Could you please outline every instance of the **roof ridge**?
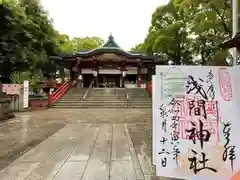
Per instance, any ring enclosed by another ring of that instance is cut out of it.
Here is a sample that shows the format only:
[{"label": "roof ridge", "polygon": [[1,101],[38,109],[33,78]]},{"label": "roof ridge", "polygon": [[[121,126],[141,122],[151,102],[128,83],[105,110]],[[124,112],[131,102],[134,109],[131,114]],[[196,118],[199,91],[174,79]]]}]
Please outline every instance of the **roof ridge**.
[{"label": "roof ridge", "polygon": [[110,37],[109,35],[107,42],[101,47],[109,47],[110,48],[111,47],[123,49],[115,42],[113,35],[112,37],[112,33],[110,33]]}]

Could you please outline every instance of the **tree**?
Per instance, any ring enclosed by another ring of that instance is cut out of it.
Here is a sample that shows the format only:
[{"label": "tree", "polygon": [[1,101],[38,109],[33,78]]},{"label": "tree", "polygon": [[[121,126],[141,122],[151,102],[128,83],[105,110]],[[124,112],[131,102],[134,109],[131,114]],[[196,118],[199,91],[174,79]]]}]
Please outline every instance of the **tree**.
[{"label": "tree", "polygon": [[97,37],[90,37],[78,38],[76,37],[71,40],[70,40],[69,36],[61,34],[58,34],[58,36],[56,40],[57,43],[60,48],[62,54],[72,54],[76,52],[88,50],[91,50],[100,47],[103,43],[104,42],[101,38]]},{"label": "tree", "polygon": [[56,42],[60,49],[60,53],[63,54],[70,54],[74,52],[74,46],[72,42],[69,38],[69,36],[62,34],[58,34],[56,40]]},{"label": "tree", "polygon": [[26,15],[28,18],[28,26],[26,26],[26,28],[31,34],[31,40],[27,42],[29,46],[28,50],[32,50],[26,53],[28,53],[28,62],[31,62],[30,67],[34,68],[36,67],[40,67],[45,63],[48,61],[50,55],[57,55],[59,52],[58,45],[57,47],[56,40],[57,34],[53,27],[52,22],[48,19],[48,15],[46,11],[40,6],[39,1],[35,0],[30,1],[28,0],[21,0],[20,6],[24,7]]},{"label": "tree", "polygon": [[[170,0],[170,2],[166,5],[161,6],[156,9],[152,16],[152,23],[149,29],[149,32],[143,44],[135,46],[135,49],[143,48],[143,50],[149,54],[154,54],[166,61],[173,60],[175,64],[191,64],[214,65],[228,65],[225,57],[229,57],[229,51],[221,49],[219,45],[232,37],[231,0]],[[240,0],[239,1],[240,6]]]},{"label": "tree", "polygon": [[176,5],[175,0],[171,0],[168,4],[158,7],[152,16],[152,23],[149,29],[149,33],[146,38],[144,43],[146,51],[150,54],[156,54],[169,60],[172,60],[176,65],[185,64],[190,64],[192,59],[191,52],[191,44],[190,46],[191,39],[188,35],[188,26],[187,22],[189,21],[189,17],[184,14],[180,7]]},{"label": "tree", "polygon": [[29,70],[32,72],[39,69],[43,64],[48,62],[48,58],[50,55],[54,55],[58,53],[58,48],[54,38],[56,37],[56,32],[48,18],[47,14],[40,5],[38,1],[32,1],[22,0],[18,1],[10,0],[4,0],[0,7],[0,14],[2,18],[0,20],[0,55],[1,59],[0,66],[1,67],[0,71],[2,75],[8,76],[14,71],[22,71]]},{"label": "tree", "polygon": [[72,41],[74,47],[74,51],[77,52],[81,51],[82,50],[89,50],[94,49],[100,47],[103,43],[104,42],[101,38],[97,37],[86,37],[84,38],[74,38]]},{"label": "tree", "polygon": [[145,48],[144,45],[146,44],[142,43],[139,43],[141,44],[138,44],[134,47],[131,49],[131,51],[136,52],[145,52]]},{"label": "tree", "polygon": [[195,38],[193,42],[193,46],[195,54],[200,54],[201,58],[201,64],[206,65],[227,65],[226,58],[228,55],[228,51],[220,49],[219,45],[224,41],[231,38],[232,34],[232,30],[231,23],[232,25],[231,10],[231,0],[191,0],[193,1],[185,0],[178,0],[178,4],[180,5],[182,10],[184,11],[186,15],[191,15],[192,19],[189,23],[190,31],[189,33],[195,36]]}]

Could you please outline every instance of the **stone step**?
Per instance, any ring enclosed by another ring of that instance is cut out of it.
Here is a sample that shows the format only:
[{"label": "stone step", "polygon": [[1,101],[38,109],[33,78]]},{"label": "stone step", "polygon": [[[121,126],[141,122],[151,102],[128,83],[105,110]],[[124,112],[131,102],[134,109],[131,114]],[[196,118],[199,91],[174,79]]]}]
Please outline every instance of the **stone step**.
[{"label": "stone step", "polygon": [[[140,101],[136,102],[126,101],[106,101],[102,102],[96,101],[85,101],[84,103],[99,104],[110,103],[108,104],[118,103],[133,104],[152,104],[152,102],[148,102]],[[69,103],[68,101],[67,103]]]},{"label": "stone step", "polygon": [[[98,98],[102,98],[100,99],[107,98],[111,98],[124,97],[126,98],[126,96],[95,96],[87,95],[87,97]],[[63,98],[81,98],[84,96],[63,96]]]},{"label": "stone step", "polygon": [[[104,100],[111,99],[109,100],[116,99],[123,99],[127,100],[127,98],[125,97],[97,97],[87,96],[86,99],[93,99],[100,100]],[[78,96],[74,97],[68,96],[70,97],[65,96],[60,99],[62,100],[80,100],[84,97],[82,96]],[[139,98],[130,98],[129,100],[133,101],[137,100],[136,101],[142,100],[147,101],[152,101],[152,99],[148,98],[141,98],[137,97]]]},{"label": "stone step", "polygon": [[102,106],[77,106],[69,105],[61,106],[55,105],[52,107],[57,108],[151,108],[151,106],[111,106],[113,105],[109,106],[106,105]]},{"label": "stone step", "polygon": [[[122,97],[108,98],[98,98],[86,97],[85,101],[86,100],[91,100],[104,101],[108,101],[106,100],[113,101],[123,100],[127,101],[127,99]],[[61,101],[66,101],[64,100],[69,101],[79,101],[83,99],[81,98],[68,98],[65,97],[61,98]],[[149,99],[143,99],[143,101],[147,101],[148,100],[149,102]],[[136,100],[138,100],[137,98]],[[140,98],[139,100],[141,100]]]},{"label": "stone step", "polygon": [[83,94],[77,94],[69,95],[71,94],[67,94],[62,97],[83,97],[85,95]]},{"label": "stone step", "polygon": [[107,100],[103,101],[91,100],[86,100],[82,101],[81,100],[77,101],[59,101],[55,103],[147,103],[151,104],[153,102],[149,101],[135,101],[119,100]]},{"label": "stone step", "polygon": [[[82,99],[86,91],[86,89],[80,91],[76,89],[72,89],[74,90],[71,90],[57,102],[52,106],[55,108],[151,108],[152,104],[152,100],[149,96],[144,89],[132,89],[126,91],[126,89],[92,89],[90,93],[89,93],[84,101]],[[126,93],[129,93],[129,98],[131,99],[126,99]]]},{"label": "stone step", "polygon": [[92,98],[105,99],[112,98],[116,98],[121,97],[122,98],[126,98],[126,96],[90,96],[92,95],[86,97]]},{"label": "stone step", "polygon": [[89,96],[96,97],[115,97],[120,96],[124,97],[127,95],[125,94],[88,94]]},{"label": "stone step", "polygon": [[[123,97],[120,96],[116,96],[112,97],[113,96],[107,97],[103,96],[105,97],[99,97],[101,96],[97,97],[91,96],[87,96],[87,98],[96,99],[115,99],[122,98],[120,99],[124,98],[122,99],[128,99],[124,96],[125,97],[121,96]],[[137,97],[135,98],[128,98],[131,100],[136,100],[134,99],[138,100],[140,99],[147,100],[153,100],[150,98],[145,98]]]},{"label": "stone step", "polygon": [[109,102],[102,102],[98,103],[94,102],[95,103],[91,102],[87,102],[81,103],[82,102],[76,103],[69,103],[59,102],[54,105],[88,105],[92,106],[92,105],[96,106],[109,105],[117,105],[115,106],[120,105],[145,105],[143,106],[147,105],[150,106],[153,104],[151,103],[134,103],[118,102],[111,102],[113,103]]},{"label": "stone step", "polygon": [[[119,100],[121,99],[115,100],[117,99],[111,100],[97,100],[93,99],[95,100],[87,99],[83,100],[85,101],[81,100],[61,100],[57,102],[60,102],[71,103],[86,102],[99,102],[97,103],[106,102],[128,102],[125,100]],[[148,102],[147,100],[146,102]]]},{"label": "stone step", "polygon": [[59,101],[57,102],[71,103],[86,102],[96,103],[109,102],[118,102],[133,103],[152,103],[152,101],[148,99],[137,99],[133,100],[121,99],[88,99],[88,98],[84,100],[80,99],[62,99]]}]

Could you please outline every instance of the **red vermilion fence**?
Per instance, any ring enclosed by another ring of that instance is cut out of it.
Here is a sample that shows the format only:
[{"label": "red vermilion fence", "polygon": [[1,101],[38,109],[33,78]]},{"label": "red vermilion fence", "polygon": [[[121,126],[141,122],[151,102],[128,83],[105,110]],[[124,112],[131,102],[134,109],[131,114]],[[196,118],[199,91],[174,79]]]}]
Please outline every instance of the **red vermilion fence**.
[{"label": "red vermilion fence", "polygon": [[54,92],[52,93],[54,94],[49,94],[49,103],[50,107],[52,105],[64,95],[69,88],[71,84],[71,81],[67,81],[65,82]]},{"label": "red vermilion fence", "polygon": [[146,87],[146,91],[148,92],[151,97],[152,94],[152,86],[150,82],[147,82]]}]

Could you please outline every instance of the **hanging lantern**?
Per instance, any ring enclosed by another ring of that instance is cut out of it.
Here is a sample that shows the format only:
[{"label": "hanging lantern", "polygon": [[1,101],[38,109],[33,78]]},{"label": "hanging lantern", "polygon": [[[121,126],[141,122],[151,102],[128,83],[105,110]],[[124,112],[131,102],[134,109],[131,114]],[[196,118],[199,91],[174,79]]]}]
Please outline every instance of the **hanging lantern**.
[{"label": "hanging lantern", "polygon": [[126,71],[123,70],[122,72],[122,76],[125,77],[126,75]]},{"label": "hanging lantern", "polygon": [[174,61],[170,60],[168,61],[168,65],[173,65],[174,63]]},{"label": "hanging lantern", "polygon": [[82,76],[81,73],[78,77],[79,80],[82,80]]},{"label": "hanging lantern", "polygon": [[93,70],[93,76],[96,77],[97,77],[97,71],[95,70]]}]

